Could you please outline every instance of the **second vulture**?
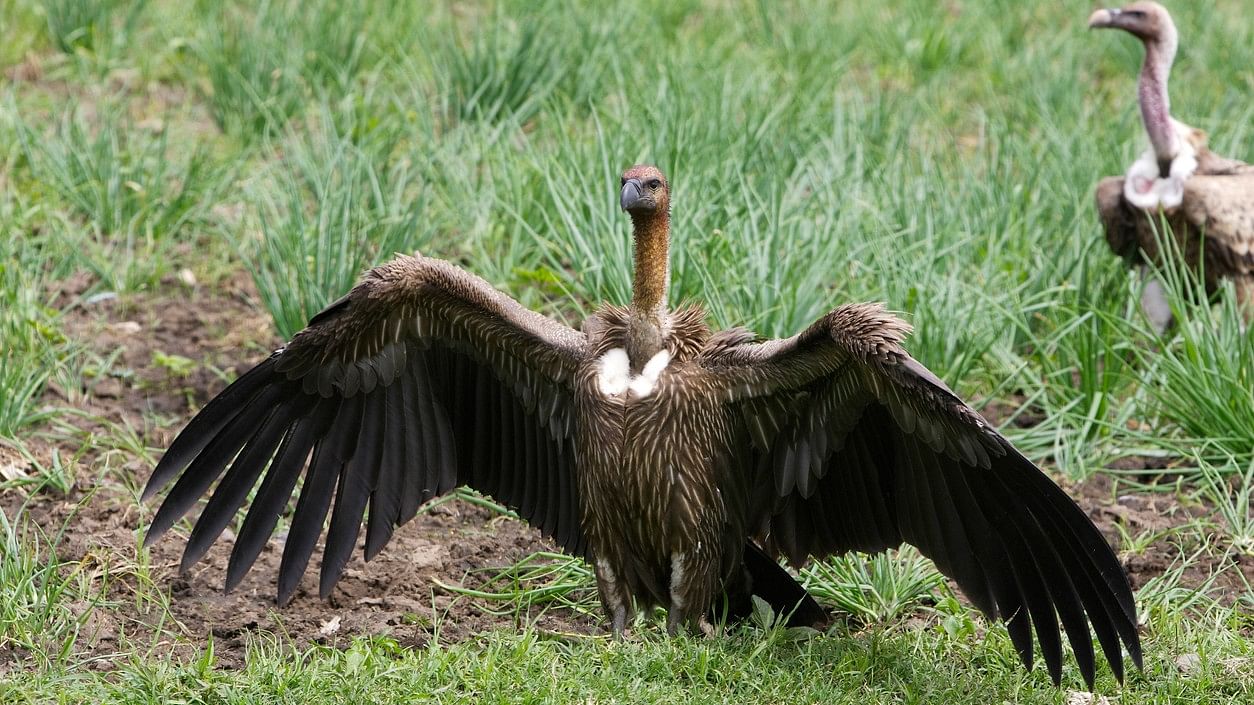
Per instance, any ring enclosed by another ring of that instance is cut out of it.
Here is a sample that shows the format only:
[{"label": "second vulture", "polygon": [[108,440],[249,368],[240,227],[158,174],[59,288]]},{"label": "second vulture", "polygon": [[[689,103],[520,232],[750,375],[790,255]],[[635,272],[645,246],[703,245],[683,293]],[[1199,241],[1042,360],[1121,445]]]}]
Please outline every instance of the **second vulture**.
[{"label": "second vulture", "polygon": [[616,635],[622,635],[635,604],[666,607],[669,629],[711,630],[711,616],[741,616],[755,593],[797,621],[815,623],[825,615],[776,559],[794,564],[850,551],[878,552],[907,542],[919,548],[989,617],[1004,619],[1024,665],[1033,666],[1033,627],[1051,678],[1061,679],[1063,629],[1086,683],[1095,679],[1095,636],[1116,677],[1123,679],[1123,648],[1139,667],[1141,656],[1132,591],[1115,553],[1075,502],[901,346],[910,327],[877,304],[842,305],[791,339],[761,340],[742,328],[713,332],[699,307],[667,308],[670,187],[658,168],[637,165],[622,175],[620,202],[633,224],[635,274],[630,306],[605,305],[577,331],[525,308],[472,274],[442,260],[405,256],[368,271],[350,293],[314,317],[294,338],[211,400],[173,442],[149,479],[145,499],[178,478],[153,519],[144,543],[151,545],[218,482],[188,538],[183,567],[200,560],[261,480],[237,534],[227,573],[227,589],[236,585],[260,553],[303,476],[277,575],[280,605],[292,598],[326,524],[319,593],[326,597],[340,576],[364,526],[367,560],[428,500],[462,485],[490,494],[594,567],[599,595]]},{"label": "second vulture", "polygon": [[1178,33],[1167,9],[1155,2],[1141,1],[1120,9],[1098,9],[1089,19],[1089,28],[1114,28],[1129,32],[1144,43],[1145,55],[1138,81],[1138,104],[1150,146],[1123,177],[1103,178],[1096,190],[1097,207],[1112,251],[1138,266],[1146,280],[1141,306],[1154,327],[1161,332],[1169,327],[1173,317],[1161,282],[1147,276],[1147,265],[1167,265],[1159,249],[1164,237],[1174,237],[1174,248],[1195,275],[1201,276],[1208,293],[1214,294],[1223,278],[1231,280],[1247,321],[1254,320],[1254,166],[1213,154],[1208,148],[1206,133],[1172,119],[1167,84],[1178,45]]}]

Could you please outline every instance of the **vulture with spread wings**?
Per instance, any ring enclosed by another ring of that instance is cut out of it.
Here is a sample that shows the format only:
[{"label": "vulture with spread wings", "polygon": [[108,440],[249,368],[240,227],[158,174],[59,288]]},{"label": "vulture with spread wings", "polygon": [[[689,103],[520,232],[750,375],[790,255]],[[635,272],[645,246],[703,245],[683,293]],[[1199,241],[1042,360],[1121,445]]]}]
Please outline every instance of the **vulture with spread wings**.
[{"label": "vulture with spread wings", "polygon": [[200,559],[260,483],[236,534],[226,579],[228,590],[249,570],[296,493],[278,576],[279,603],[291,599],[323,532],[320,593],[330,593],[365,527],[364,557],[373,557],[426,500],[466,485],[502,501],[572,554],[590,561],[613,631],[620,636],[636,603],[666,607],[669,628],[711,629],[711,617],[742,617],[757,594],[796,623],[819,623],[826,615],[777,559],[796,564],[853,550],[876,552],[905,543],[919,547],[988,616],[1003,619],[1025,665],[1033,665],[1033,630],[1051,677],[1059,681],[1064,631],[1087,683],[1095,678],[1094,636],[1117,677],[1123,678],[1123,649],[1140,666],[1134,599],[1120,563],[1095,526],[1067,495],[901,346],[909,327],[876,304],[838,307],[793,339],[761,341],[742,329],[711,333],[699,308],[667,309],[670,186],[658,168],[637,165],[623,174],[619,204],[633,219],[635,282],[629,307],[604,306],[575,331],[521,306],[480,279],[444,261],[404,256],[369,271],[348,295],[314,317],[303,331],[209,402],[174,441],[147,483],[147,498],[176,478],[144,540],[150,545],[214,487],[186,543],[184,567]]}]

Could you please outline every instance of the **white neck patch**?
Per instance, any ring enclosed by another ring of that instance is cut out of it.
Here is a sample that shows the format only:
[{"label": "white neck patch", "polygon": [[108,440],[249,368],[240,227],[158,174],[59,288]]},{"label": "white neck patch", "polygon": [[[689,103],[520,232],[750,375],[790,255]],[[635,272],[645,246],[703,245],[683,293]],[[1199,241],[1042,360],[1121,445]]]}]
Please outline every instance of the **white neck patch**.
[{"label": "white neck patch", "polygon": [[1131,166],[1125,176],[1124,189],[1125,199],[1135,207],[1145,210],[1171,209],[1179,206],[1183,199],[1185,181],[1192,176],[1197,167],[1196,150],[1187,138],[1190,129],[1172,120],[1178,138],[1179,150],[1171,163],[1169,174],[1166,178],[1160,177],[1157,159],[1153,149],[1146,150]]},{"label": "white neck patch", "polygon": [[646,364],[639,375],[633,377],[630,372],[630,359],[624,348],[613,348],[605,353],[599,361],[599,373],[597,379],[598,390],[605,396],[612,397],[620,396],[629,390],[639,397],[645,397],[655,389],[658,379],[670,361],[670,353],[664,349],[653,356]]}]

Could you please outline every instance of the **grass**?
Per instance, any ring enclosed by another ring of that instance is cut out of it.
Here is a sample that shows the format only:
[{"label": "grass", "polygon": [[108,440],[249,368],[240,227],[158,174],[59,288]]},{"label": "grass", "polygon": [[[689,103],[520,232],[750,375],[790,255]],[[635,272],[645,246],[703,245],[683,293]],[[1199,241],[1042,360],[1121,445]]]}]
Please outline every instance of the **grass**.
[{"label": "grass", "polygon": [[38,408],[38,397],[51,377],[60,356],[67,354],[70,346],[61,333],[50,324],[50,314],[29,297],[16,295],[27,289],[14,264],[0,265],[0,273],[8,296],[1,302],[7,310],[0,322],[0,330],[6,343],[5,363],[0,372],[0,434],[12,438],[17,431],[46,417],[46,412]]},{"label": "grass", "polygon": [[[284,338],[350,286],[362,268],[414,249],[455,261],[543,312],[575,325],[601,301],[625,302],[630,285],[628,224],[614,198],[619,171],[633,162],[657,162],[674,182],[672,299],[701,301],[717,325],[746,325],[765,335],[791,335],[839,302],[880,299],[915,324],[911,352],[990,416],[1030,456],[1067,480],[1110,479],[1113,493],[1148,494],[1195,513],[1170,529],[1125,527],[1124,552],[1134,559],[1171,544],[1180,559],[1137,592],[1147,619],[1148,671],[1132,678],[1123,700],[1235,702],[1250,698],[1249,677],[1222,664],[1250,656],[1252,590],[1225,595],[1236,556],[1250,552],[1254,344],[1227,289],[1204,305],[1188,280],[1169,286],[1180,326],[1159,337],[1139,314],[1140,281],[1105,249],[1092,207],[1096,179],[1122,171],[1142,146],[1132,88],[1141,50],[1131,38],[1084,30],[1090,3],[894,0],[885,3],[646,1],[407,3],[0,0],[0,68],[9,79],[0,104],[0,433],[28,477],[1,485],[0,701],[225,701],[256,692],[273,701],[540,701],[1059,702],[1043,673],[1023,674],[1003,631],[970,614],[921,559],[849,556],[806,573],[818,594],[856,617],[821,639],[760,627],[711,640],[661,639],[649,614],[626,645],[505,627],[473,642],[403,648],[381,637],[344,648],[297,649],[285,636],[256,635],[241,669],[224,669],[212,643],[170,627],[169,584],[152,581],[144,553],[95,559],[65,552],[61,528],[41,525],[32,506],[101,489],[129,498],[181,418],[117,418],[88,401],[92,376],[115,372],[117,351],[89,352],[67,323],[97,297],[117,295],[121,312],[148,296],[245,297],[267,313]],[[1171,87],[1177,116],[1209,131],[1215,151],[1251,162],[1254,32],[1240,0],[1172,4],[1183,40]],[[595,610],[586,565],[540,554],[472,585],[484,609],[525,617],[534,608]],[[97,674],[80,627],[138,615],[163,627],[119,644],[113,672]],[[151,362],[180,396],[194,359],[162,342]],[[1185,675],[1174,663],[1180,653],[1204,654],[1200,671]]]},{"label": "grass", "polygon": [[564,554],[540,551],[536,552],[501,570],[486,570],[491,574],[476,589],[457,585],[439,584],[451,593],[505,606],[503,611],[488,610],[500,615],[524,614],[533,607],[555,606],[590,614],[600,609],[592,570],[584,561]]},{"label": "grass", "polygon": [[[27,536],[0,511],[0,545],[4,550],[0,557],[0,583],[3,587],[3,608],[0,612],[0,633],[6,646],[58,661],[70,654],[57,647],[73,644],[81,621],[91,613],[85,609],[77,616],[71,604],[76,594],[73,574],[62,574],[54,549],[55,541],[34,532]],[[51,664],[45,660],[37,666],[46,668]]]},{"label": "grass", "polygon": [[802,573],[804,586],[815,597],[868,624],[892,622],[912,613],[920,602],[933,597],[945,580],[928,561],[910,547],[871,556],[848,554],[810,565]]},{"label": "grass", "polygon": [[1254,494],[1254,462],[1250,463],[1245,471],[1226,477],[1222,471],[1199,458],[1199,466],[1203,474],[1202,493],[1211,505],[1216,508],[1216,513],[1223,523],[1222,531],[1226,533],[1234,552],[1247,556],[1254,555],[1254,514],[1251,510],[1251,498]]},{"label": "grass", "polygon": [[398,5],[394,3],[344,3],[322,0],[310,3],[291,0],[269,0],[259,3],[226,3],[206,13],[205,22],[191,43],[207,80],[206,99],[215,122],[222,130],[243,139],[276,134],[315,96],[341,96],[353,86],[355,77],[371,62],[383,59],[369,50],[379,42],[380,36],[397,31],[398,26],[386,27]]},{"label": "grass", "polygon": [[169,132],[159,127],[156,133],[137,127],[114,106],[101,106],[90,125],[79,111],[68,110],[56,120],[55,127],[49,135],[14,111],[18,138],[34,184],[51,191],[65,203],[64,216],[52,225],[63,232],[79,262],[115,291],[130,291],[155,284],[166,271],[163,264],[174,240],[195,241],[195,228],[205,226],[208,209],[228,176],[224,168],[213,162],[202,147],[177,145],[186,154],[173,155]]},{"label": "grass", "polygon": [[16,438],[19,432],[48,418],[53,412],[39,400],[49,381],[54,381],[69,389],[76,388],[81,356],[81,344],[66,337],[59,325],[60,312],[47,304],[47,297],[56,295],[55,267],[48,267],[49,252],[56,249],[50,238],[23,235],[33,224],[29,203],[9,195],[0,196],[0,338],[3,342],[4,356],[0,364],[0,438]]},{"label": "grass", "polygon": [[[1220,303],[1213,312],[1182,297],[1174,297],[1173,307],[1182,314],[1179,335],[1163,342],[1159,356],[1154,361],[1158,380],[1149,388],[1153,409],[1163,418],[1176,425],[1192,438],[1207,440],[1202,446],[1221,467],[1238,468],[1254,460],[1254,334],[1247,328],[1230,293],[1220,297]],[[1204,292],[1198,291],[1197,296],[1204,297]]]},{"label": "grass", "polygon": [[304,326],[311,316],[351,287],[362,271],[401,252],[413,252],[428,244],[429,230],[420,219],[426,200],[420,179],[413,165],[394,156],[396,138],[380,127],[365,138],[342,132],[329,115],[324,114],[319,127],[308,133],[294,134],[275,149],[281,155],[273,171],[277,187],[261,190],[259,241],[240,241],[241,253],[281,336],[289,337]]},{"label": "grass", "polygon": [[118,51],[126,44],[146,5],[148,0],[43,0],[41,4],[47,23],[47,32],[53,44],[65,54],[105,55]]},{"label": "grass", "polygon": [[[779,628],[717,639],[665,638],[654,633],[623,644],[555,639],[532,630],[495,635],[486,642],[411,650],[383,638],[358,640],[345,650],[319,648],[300,653],[264,637],[255,641],[247,662],[240,669],[216,669],[211,648],[184,665],[134,659],[125,662],[122,678],[102,681],[85,673],[52,681],[40,673],[17,687],[0,690],[8,702],[32,702],[55,686],[61,702],[98,701],[152,703],[186,699],[196,702],[232,702],[242,698],[284,702],[490,702],[494,703],[654,701],[675,698],[702,704],[763,699],[767,702],[988,702],[1057,703],[1061,698],[1042,672],[1023,672],[1007,639],[994,637],[982,642],[954,639],[931,630],[843,634],[821,639],[799,639]],[[1150,667],[1144,675],[1135,676],[1121,697],[1153,704],[1189,701],[1237,703],[1250,696],[1249,680],[1240,671],[1251,654],[1249,647],[1217,634],[1212,625],[1171,622],[1163,641],[1150,643]],[[1177,645],[1202,656],[1196,673],[1182,674],[1167,650]]]}]

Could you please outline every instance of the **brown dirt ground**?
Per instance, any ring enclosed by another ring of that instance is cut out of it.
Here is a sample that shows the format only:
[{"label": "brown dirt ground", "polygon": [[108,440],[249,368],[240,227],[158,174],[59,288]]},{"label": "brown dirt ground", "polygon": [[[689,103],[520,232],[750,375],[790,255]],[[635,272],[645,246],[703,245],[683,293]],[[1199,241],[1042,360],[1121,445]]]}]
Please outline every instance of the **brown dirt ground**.
[{"label": "brown dirt ground", "polygon": [[[29,498],[21,490],[0,491],[0,505],[10,512],[26,501],[29,516],[47,533],[68,527],[56,549],[63,560],[79,562],[79,571],[97,581],[109,574],[108,598],[118,606],[93,611],[78,645],[100,668],[109,668],[111,655],[147,645],[155,652],[184,651],[212,634],[220,665],[239,666],[250,635],[266,631],[289,636],[298,648],[314,644],[343,645],[357,635],[386,635],[409,647],[426,644],[437,630],[442,641],[469,639],[485,630],[530,620],[541,630],[563,634],[604,634],[600,617],[562,608],[505,616],[488,613],[486,603],[450,593],[436,583],[477,585],[484,579],[478,569],[507,566],[536,551],[554,547],[526,525],[458,500],[421,515],[399,530],[380,556],[367,564],[357,553],[329,601],[317,599],[316,570],[307,574],[293,602],[280,610],[274,603],[274,580],[281,552],[280,541],[271,542],[239,589],[227,596],[221,588],[231,541],[220,540],[204,561],[183,577],[176,571],[188,525],[159,541],[148,558],[152,583],[169,591],[169,612],[177,623],[162,622],[165,610],[140,598],[154,593],[141,587],[143,557],[137,554],[139,531],[155,507],[139,505],[138,494],[153,461],[110,449],[107,443],[94,446],[80,459],[76,486],[66,497],[43,491]],[[249,282],[241,278],[212,295],[172,279],[157,293],[73,307],[68,316],[69,333],[103,358],[116,354],[109,371],[77,390],[51,389],[47,402],[81,408],[86,415],[68,415],[72,438],[30,438],[36,456],[46,456],[55,444],[71,455],[90,434],[107,437],[111,424],[132,427],[156,458],[194,411],[226,384],[215,368],[234,377],[280,342],[269,328],[269,318],[254,305]],[[1121,540],[1115,524],[1122,523],[1131,535],[1181,526],[1205,508],[1183,507],[1169,494],[1121,493],[1106,476],[1067,488],[1115,545]],[[1126,556],[1125,564],[1137,589],[1166,570],[1191,546],[1185,533],[1158,538],[1143,552]],[[181,378],[154,362],[154,352],[183,356],[198,363],[190,374]],[[1185,584],[1200,585],[1221,565],[1222,558],[1200,560],[1185,573]],[[1230,566],[1216,577],[1216,585],[1237,594],[1242,578]],[[1235,563],[1248,581],[1254,582],[1254,561],[1247,556]],[[60,295],[76,296],[88,283],[69,282]],[[22,656],[0,652],[0,664]]]},{"label": "brown dirt ground", "polygon": [[[1131,537],[1152,534],[1159,535],[1142,550],[1121,552],[1133,589],[1138,590],[1151,580],[1186,563],[1179,582],[1182,587],[1197,588],[1209,585],[1208,594],[1229,605],[1249,594],[1249,586],[1254,585],[1254,556],[1226,550],[1214,527],[1205,530],[1185,529],[1185,525],[1199,518],[1217,522],[1210,507],[1200,503],[1183,503],[1172,493],[1114,492],[1115,485],[1109,476],[1099,475],[1077,485],[1064,485],[1104,533],[1112,545],[1119,546],[1123,544],[1118,525]],[[1161,461],[1150,458],[1151,467]],[[1211,550],[1198,550],[1209,544]]]}]

